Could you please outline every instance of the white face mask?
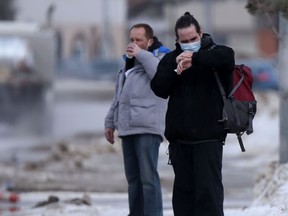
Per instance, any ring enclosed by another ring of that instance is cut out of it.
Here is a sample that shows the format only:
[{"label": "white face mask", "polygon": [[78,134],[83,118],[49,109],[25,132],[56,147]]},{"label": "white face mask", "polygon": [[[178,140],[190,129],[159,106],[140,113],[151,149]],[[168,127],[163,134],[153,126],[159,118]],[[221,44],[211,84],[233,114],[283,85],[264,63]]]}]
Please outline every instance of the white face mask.
[{"label": "white face mask", "polygon": [[197,52],[200,48],[201,46],[201,42],[200,40],[195,42],[189,43],[179,43],[181,47],[182,50],[185,51]]}]

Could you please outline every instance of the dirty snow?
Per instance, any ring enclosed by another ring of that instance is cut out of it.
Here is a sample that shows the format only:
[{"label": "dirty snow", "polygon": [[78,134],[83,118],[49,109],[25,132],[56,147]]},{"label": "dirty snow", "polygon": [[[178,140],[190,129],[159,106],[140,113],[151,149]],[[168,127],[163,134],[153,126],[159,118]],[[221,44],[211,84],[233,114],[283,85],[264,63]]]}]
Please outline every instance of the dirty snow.
[{"label": "dirty snow", "polygon": [[[254,197],[250,205],[243,208],[235,207],[225,207],[225,216],[288,216],[288,165],[279,165],[277,162],[278,158],[279,130],[278,122],[279,104],[279,98],[275,92],[257,94],[258,106],[258,112],[254,122],[254,127],[255,131],[252,135],[243,137],[247,153],[241,153],[235,137],[230,134],[227,140],[227,143],[224,149],[224,162],[232,158],[245,157],[237,162],[236,166],[240,167],[259,166],[258,173],[255,173],[255,183],[253,191]],[[31,192],[21,193],[21,198],[22,206],[20,210],[13,212],[4,212],[0,215],[35,216],[89,216],[123,216],[128,214],[127,193],[120,192],[114,193],[108,193],[72,191],[33,191]],[[51,195],[59,197],[59,202],[53,203],[37,208],[30,208],[37,203],[46,200]],[[173,214],[171,207],[164,205],[164,216],[172,216]],[[171,198],[171,192],[163,190],[163,198],[168,203]],[[91,201],[91,206],[80,201],[84,195],[89,196]],[[68,202],[75,199],[80,200],[77,204]],[[165,149],[161,149],[160,154],[165,155]],[[115,152],[119,152],[117,146]]]}]

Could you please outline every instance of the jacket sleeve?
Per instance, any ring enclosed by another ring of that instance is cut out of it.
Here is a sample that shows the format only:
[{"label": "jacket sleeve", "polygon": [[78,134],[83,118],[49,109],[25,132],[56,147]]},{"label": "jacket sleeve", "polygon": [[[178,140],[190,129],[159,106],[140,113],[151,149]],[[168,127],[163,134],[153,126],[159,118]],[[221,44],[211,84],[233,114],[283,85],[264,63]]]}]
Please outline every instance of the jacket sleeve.
[{"label": "jacket sleeve", "polygon": [[119,79],[119,74],[118,72],[116,79],[115,91],[114,94],[111,105],[107,114],[105,118],[104,125],[105,128],[111,128],[115,129],[114,121],[115,109],[117,105],[118,101],[118,96],[117,91],[118,93]]},{"label": "jacket sleeve", "polygon": [[173,88],[178,78],[177,72],[173,71],[177,68],[177,64],[171,53],[168,53],[161,59],[158,65],[156,74],[155,75],[151,81],[151,88],[154,93],[159,97],[166,99],[170,96],[171,91]]},{"label": "jacket sleeve", "polygon": [[105,118],[104,127],[107,128],[113,128],[113,129],[115,128],[114,123],[114,122],[115,105],[117,104],[114,103],[115,99],[116,96],[114,95],[113,101],[107,114]]},{"label": "jacket sleeve", "polygon": [[192,60],[192,64],[212,68],[210,69],[215,69],[220,72],[231,71],[233,71],[235,64],[234,53],[233,49],[230,48],[226,46],[218,45],[211,49],[205,50],[201,50],[193,54]]},{"label": "jacket sleeve", "polygon": [[153,78],[156,72],[157,66],[159,62],[159,59],[152,54],[152,53],[145,50],[142,50],[135,56],[139,63],[143,66],[149,77],[151,79]]}]

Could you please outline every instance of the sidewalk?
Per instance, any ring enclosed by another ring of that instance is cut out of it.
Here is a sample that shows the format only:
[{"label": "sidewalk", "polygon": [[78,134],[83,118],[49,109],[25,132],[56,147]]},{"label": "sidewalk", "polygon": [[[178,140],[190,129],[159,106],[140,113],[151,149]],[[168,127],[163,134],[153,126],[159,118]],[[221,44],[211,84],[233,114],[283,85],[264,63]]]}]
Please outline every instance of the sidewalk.
[{"label": "sidewalk", "polygon": [[[18,216],[76,216],[123,216],[128,214],[127,203],[127,193],[91,193],[87,194],[91,200],[91,205],[87,205],[80,202],[84,194],[80,192],[30,192],[28,193],[21,193],[21,203],[26,207],[20,207],[19,211],[1,214],[1,215]],[[225,216],[288,216],[288,210],[287,208],[288,204],[288,164],[279,166],[275,163],[270,165],[259,181],[255,188],[258,190],[258,195],[251,205],[245,209],[229,208],[225,208]],[[164,207],[164,216],[173,216],[173,212],[169,203],[171,199],[171,193],[163,193]],[[45,201],[51,195],[59,197],[59,202],[52,203],[38,208],[30,208],[40,201]],[[78,199],[78,204],[72,201]]]},{"label": "sidewalk", "polygon": [[[0,202],[1,215],[10,216],[94,216],[124,216],[128,214],[127,193],[105,193],[87,192],[53,191],[48,192],[42,191],[37,192],[19,193],[20,202],[9,205],[6,204],[6,208],[2,207],[3,202]],[[238,208],[229,206],[225,206],[225,216],[288,216],[288,164],[280,165],[276,163],[271,163],[257,180],[253,189],[256,195],[251,204],[245,208]],[[171,205],[171,193],[163,191],[164,216],[173,216],[173,211]],[[57,197],[59,201],[43,205],[48,200],[49,196]],[[34,206],[38,205],[42,202],[42,207],[32,208]],[[84,197],[88,197],[88,202],[84,202]]]}]

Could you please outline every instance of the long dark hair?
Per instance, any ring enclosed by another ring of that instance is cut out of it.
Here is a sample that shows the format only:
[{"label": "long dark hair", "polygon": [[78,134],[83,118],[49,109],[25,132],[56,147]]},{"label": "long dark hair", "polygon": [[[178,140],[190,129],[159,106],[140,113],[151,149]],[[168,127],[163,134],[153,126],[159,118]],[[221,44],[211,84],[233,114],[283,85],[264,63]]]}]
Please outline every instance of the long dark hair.
[{"label": "long dark hair", "polygon": [[197,33],[199,33],[200,35],[201,29],[201,28],[198,22],[194,17],[194,16],[189,13],[190,12],[185,12],[183,16],[182,16],[176,21],[175,28],[175,34],[177,39],[178,39],[178,35],[177,30],[180,29],[187,28],[191,26],[192,25],[194,25],[196,29]]}]

